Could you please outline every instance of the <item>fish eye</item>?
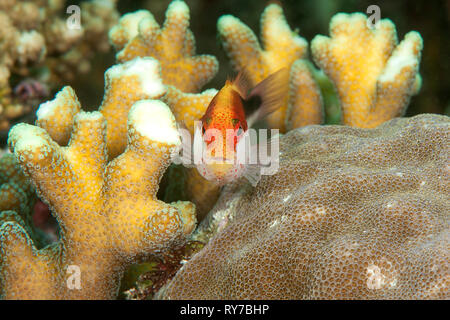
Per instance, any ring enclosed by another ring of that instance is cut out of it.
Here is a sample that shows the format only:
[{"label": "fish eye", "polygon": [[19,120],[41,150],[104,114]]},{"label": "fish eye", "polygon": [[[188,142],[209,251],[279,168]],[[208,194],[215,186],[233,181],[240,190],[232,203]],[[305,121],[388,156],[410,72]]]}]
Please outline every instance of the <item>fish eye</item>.
[{"label": "fish eye", "polygon": [[239,136],[243,133],[243,129],[242,126],[239,126],[239,128],[237,132],[238,137]]},{"label": "fish eye", "polygon": [[205,134],[205,128],[206,127],[202,126],[202,134]]}]

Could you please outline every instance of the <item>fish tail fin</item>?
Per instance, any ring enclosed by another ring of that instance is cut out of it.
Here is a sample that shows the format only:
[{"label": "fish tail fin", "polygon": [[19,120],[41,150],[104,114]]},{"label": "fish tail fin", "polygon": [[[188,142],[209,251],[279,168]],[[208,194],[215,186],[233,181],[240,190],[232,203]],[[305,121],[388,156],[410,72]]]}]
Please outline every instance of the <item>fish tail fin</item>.
[{"label": "fish tail fin", "polygon": [[250,90],[252,87],[252,83],[248,74],[248,72],[244,67],[231,82],[232,85],[234,90],[241,96],[241,98],[245,100],[249,95]]},{"label": "fish tail fin", "polygon": [[289,86],[288,84],[289,80],[289,69],[283,68],[272,74],[255,86],[248,97],[249,98],[257,96],[261,99],[261,105],[254,113],[249,116],[247,120],[249,127],[253,125],[256,122],[264,118],[268,115],[277,110],[282,104],[287,94]]}]

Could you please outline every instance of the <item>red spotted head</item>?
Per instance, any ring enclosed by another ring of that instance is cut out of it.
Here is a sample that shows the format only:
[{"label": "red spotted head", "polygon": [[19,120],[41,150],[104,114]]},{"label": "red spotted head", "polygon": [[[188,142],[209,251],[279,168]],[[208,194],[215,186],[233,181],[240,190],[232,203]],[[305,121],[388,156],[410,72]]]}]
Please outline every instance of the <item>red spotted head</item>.
[{"label": "red spotted head", "polygon": [[[224,184],[240,177],[245,172],[246,164],[237,155],[237,147],[249,127],[248,121],[254,122],[274,111],[280,106],[287,93],[287,85],[288,73],[285,68],[268,77],[260,83],[249,93],[250,85],[244,73],[239,73],[235,80],[227,80],[224,86],[211,101],[205,113],[196,126],[194,137],[194,150],[197,144],[197,150],[202,150],[202,162],[196,166],[199,171],[206,179],[215,181],[220,184]],[[244,100],[258,95],[262,103],[258,110],[247,120],[244,108]]]}]

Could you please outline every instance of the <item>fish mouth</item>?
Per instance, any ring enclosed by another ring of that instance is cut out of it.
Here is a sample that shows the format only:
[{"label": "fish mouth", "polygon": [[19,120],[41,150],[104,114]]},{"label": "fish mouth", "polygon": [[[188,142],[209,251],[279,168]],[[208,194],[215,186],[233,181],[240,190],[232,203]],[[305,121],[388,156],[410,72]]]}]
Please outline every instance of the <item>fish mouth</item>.
[{"label": "fish mouth", "polygon": [[203,160],[206,164],[234,164],[235,162],[235,158],[233,157],[229,158],[221,157],[215,157],[211,156],[209,157],[204,157]]}]

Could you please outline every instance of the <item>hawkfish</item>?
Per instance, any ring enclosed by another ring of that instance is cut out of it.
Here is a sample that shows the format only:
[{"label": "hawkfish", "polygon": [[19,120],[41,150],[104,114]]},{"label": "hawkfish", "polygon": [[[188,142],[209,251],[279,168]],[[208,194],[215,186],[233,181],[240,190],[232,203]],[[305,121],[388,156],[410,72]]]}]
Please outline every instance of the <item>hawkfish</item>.
[{"label": "hawkfish", "polygon": [[[278,109],[283,103],[287,93],[289,73],[287,69],[283,68],[270,75],[252,88],[251,84],[245,70],[240,72],[234,79],[228,79],[209,104],[204,114],[194,125],[194,133],[193,144],[190,136],[182,135],[183,147],[182,163],[188,167],[196,167],[201,176],[219,185],[224,185],[244,176],[255,186],[260,179],[262,163],[255,161],[250,161],[248,149],[254,155],[258,147],[258,142],[249,138],[249,129],[252,125]],[[258,105],[250,115],[244,106],[251,101]],[[245,143],[250,143],[249,148]]]}]

